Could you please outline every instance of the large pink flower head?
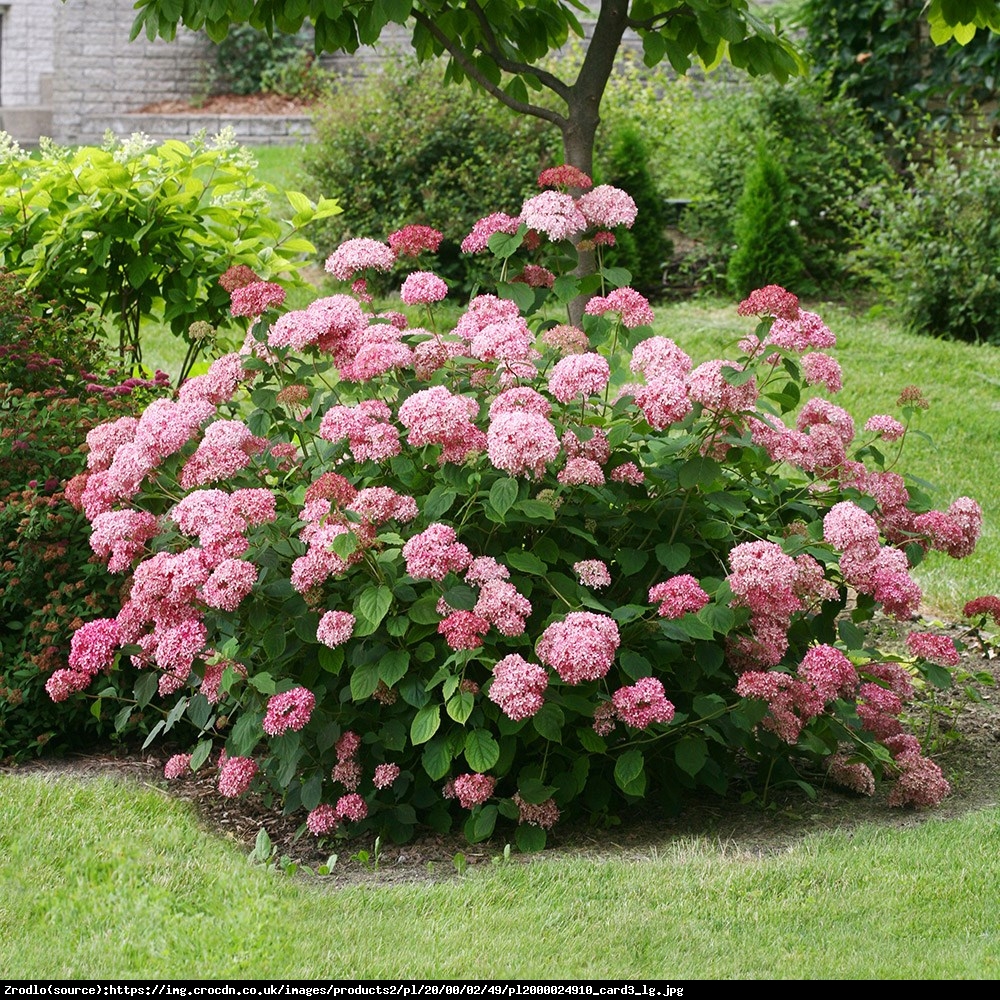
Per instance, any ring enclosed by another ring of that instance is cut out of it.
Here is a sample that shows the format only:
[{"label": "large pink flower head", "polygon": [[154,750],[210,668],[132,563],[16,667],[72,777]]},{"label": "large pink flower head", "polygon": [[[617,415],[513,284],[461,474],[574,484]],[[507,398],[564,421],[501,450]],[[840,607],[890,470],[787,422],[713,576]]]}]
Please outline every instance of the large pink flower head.
[{"label": "large pink flower head", "polygon": [[688,389],[691,400],[701,404],[708,410],[715,412],[724,411],[731,413],[740,413],[753,409],[756,403],[758,392],[755,378],[751,378],[742,385],[732,385],[726,381],[724,369],[741,370],[740,364],[724,360],[716,359],[705,362],[694,369],[688,377]]},{"label": "large pink flower head", "polygon": [[489,622],[474,612],[459,610],[451,613],[438,624],[438,633],[444,636],[449,647],[455,650],[470,649],[476,649],[483,645],[483,637],[489,628]]},{"label": "large pink flower head", "polygon": [[359,272],[369,268],[384,272],[391,270],[396,261],[396,255],[389,246],[369,238],[354,238],[344,242],[329,256],[325,264],[325,270],[340,280],[350,280]]},{"label": "large pink flower head", "polygon": [[836,337],[816,313],[802,310],[797,317],[779,316],[775,321],[766,339],[766,343],[792,351],[803,352],[809,349],[826,349],[834,347],[836,343]]},{"label": "large pink flower head", "polygon": [[430,304],[443,300],[447,296],[448,288],[444,280],[432,272],[422,271],[417,271],[409,274],[404,281],[400,293],[403,302],[409,305]]},{"label": "large pink flower head", "polygon": [[410,538],[404,546],[402,551],[406,564],[406,572],[415,579],[443,580],[449,572],[460,572],[468,567],[472,561],[471,554],[466,546],[458,542],[455,529],[448,525],[437,523],[431,525],[424,531]]},{"label": "large pink flower head", "polygon": [[800,663],[797,673],[800,680],[811,685],[821,701],[825,704],[839,697],[849,697],[857,691],[859,684],[858,675],[854,667],[845,655],[834,647],[827,645],[819,645],[809,649]]},{"label": "large pink flower head", "polygon": [[591,227],[603,227],[612,228],[621,224],[631,229],[637,215],[637,205],[629,194],[620,188],[605,184],[595,187],[580,197],[577,202],[577,206]]},{"label": "large pink flower head", "polygon": [[235,317],[245,316],[257,318],[273,306],[280,306],[284,301],[286,293],[284,288],[276,283],[263,281],[256,281],[233,289],[231,293],[231,314]]},{"label": "large pink flower head", "polygon": [[525,630],[527,617],[532,613],[531,602],[519,592],[514,585],[504,579],[490,579],[482,583],[474,612],[496,628],[501,634],[511,637],[523,634]]},{"label": "large pink flower head", "polygon": [[855,434],[855,427],[853,419],[847,411],[818,396],[812,398],[802,407],[796,420],[797,430],[804,431],[813,427],[827,425],[832,427],[845,445],[850,443],[853,439]]},{"label": "large pink flower head", "polygon": [[485,325],[472,337],[468,352],[475,358],[485,361],[504,361],[508,362],[526,360],[532,356],[534,337],[524,318],[518,315]]},{"label": "large pink flower head", "polygon": [[216,406],[231,401],[238,386],[253,379],[256,372],[244,368],[245,356],[238,353],[231,353],[216,359],[205,374],[186,379],[179,389],[178,401],[205,400]]},{"label": "large pink flower head", "polygon": [[527,386],[522,386],[505,390],[497,395],[490,406],[488,415],[491,421],[503,414],[525,412],[534,414],[543,417],[548,417],[551,412],[551,403],[537,391]]},{"label": "large pink flower head", "polygon": [[673,719],[675,712],[674,706],[666,697],[662,682],[652,677],[645,677],[637,681],[634,685],[621,687],[613,693],[612,700],[617,716],[623,723],[636,729],[645,729],[653,723],[668,723]]},{"label": "large pink flower head", "polygon": [[470,421],[478,414],[479,404],[471,398],[453,395],[443,386],[434,386],[415,393],[406,399],[400,407],[398,413],[399,421],[407,428],[409,444],[417,447],[427,444],[441,445],[443,449],[440,461],[462,462],[470,451],[481,450],[485,445],[485,436]]},{"label": "large pink flower head", "polygon": [[308,723],[315,705],[315,696],[306,688],[300,686],[271,696],[262,724],[263,731],[270,736],[279,736],[288,731],[299,731]]},{"label": "large pink flower head", "polygon": [[614,290],[606,296],[595,296],[588,301],[584,312],[589,315],[601,315],[606,312],[618,313],[624,326],[631,329],[652,324],[655,315],[647,299],[636,290],[626,286]]},{"label": "large pink flower head", "polygon": [[115,619],[101,618],[86,623],[75,631],[71,639],[71,648],[68,661],[69,668],[90,678],[111,666],[120,643],[120,637],[118,625]]},{"label": "large pink flower head", "polygon": [[560,403],[566,403],[578,396],[586,396],[602,392],[607,386],[610,379],[610,369],[608,361],[595,352],[563,357],[552,369],[549,376],[548,389]]},{"label": "large pink flower head", "polygon": [[696,578],[689,574],[683,574],[655,585],[649,591],[648,596],[650,603],[659,603],[658,612],[659,616],[671,619],[682,617],[685,613],[696,612],[709,603],[710,597],[701,587]]},{"label": "large pink flower head", "polygon": [[576,167],[568,164],[562,164],[542,170],[538,176],[537,182],[539,187],[576,188],[583,190],[591,188],[593,183],[591,177],[583,171]]},{"label": "large pink flower head", "polygon": [[109,468],[119,447],[134,440],[139,421],[136,417],[126,416],[113,421],[96,426],[87,433],[86,440],[88,449],[87,468],[93,471],[104,471]]},{"label": "large pink flower head", "polygon": [[254,759],[245,757],[232,757],[226,756],[220,765],[218,784],[219,795],[229,798],[235,798],[248,790],[258,770],[258,765]]},{"label": "large pink flower head", "polygon": [[770,316],[794,321],[799,315],[799,302],[797,297],[780,286],[776,285],[768,285],[754,291],[737,306],[737,313],[741,316]]},{"label": "large pink flower head", "polygon": [[416,257],[423,251],[436,253],[443,239],[443,234],[434,228],[424,225],[410,224],[388,235],[388,245],[397,256]]},{"label": "large pink flower head", "polygon": [[258,578],[258,569],[254,564],[240,559],[230,558],[222,558],[214,567],[202,587],[201,596],[207,606],[221,610],[235,611],[251,591]]},{"label": "large pink flower head", "polygon": [[553,668],[564,682],[571,684],[600,679],[609,671],[620,643],[620,636],[617,623],[608,616],[587,612],[570,612],[563,621],[550,624],[543,633],[536,647],[536,654],[541,662]]},{"label": "large pink flower head", "polygon": [[612,579],[607,566],[602,560],[592,559],[575,562],[573,566],[574,572],[577,576],[578,582],[583,586],[595,589],[601,589],[611,585]]},{"label": "large pink flower head", "polygon": [[628,386],[623,388],[623,395],[631,393],[645,420],[655,430],[662,430],[674,423],[681,421],[691,412],[692,407],[687,384],[683,379],[666,375],[650,381],[648,385]]},{"label": "large pink flower head", "polygon": [[197,449],[184,464],[178,480],[183,489],[188,490],[198,486],[226,479],[250,465],[253,456],[262,452],[266,446],[266,439],[255,436],[246,424],[238,420],[218,420],[209,424]]},{"label": "large pink flower head", "polygon": [[823,533],[824,541],[843,551],[857,547],[874,557],[880,543],[879,527],[873,517],[850,500],[836,503],[825,516],[823,523]]},{"label": "large pink flower head", "polygon": [[559,441],[554,428],[545,417],[533,412],[521,411],[501,413],[491,420],[486,436],[488,456],[493,466],[514,476],[521,475],[539,477],[544,473],[546,465],[559,455]]},{"label": "large pink flower head", "polygon": [[544,692],[548,685],[548,675],[543,667],[529,662],[517,654],[510,654],[497,662],[493,669],[493,678],[488,694],[489,699],[500,707],[507,717],[516,721],[535,715],[544,703]]},{"label": "large pink flower head", "polygon": [[475,223],[472,230],[462,241],[460,248],[463,253],[478,253],[487,249],[490,237],[499,232],[508,235],[512,235],[516,233],[520,225],[520,220],[501,212],[497,212],[480,219]]},{"label": "large pink flower head", "polygon": [[446,786],[445,797],[456,797],[463,808],[472,810],[475,806],[485,803],[493,794],[495,783],[495,778],[485,774],[467,773],[458,776]]},{"label": "large pink flower head", "polygon": [[364,400],[356,406],[332,406],[323,416],[318,433],[324,440],[335,442],[347,439],[352,456],[359,462],[367,460],[380,461],[400,454],[399,431],[391,422],[392,414],[387,404],[379,400]]},{"label": "large pink flower head", "polygon": [[913,655],[943,666],[957,666],[960,661],[959,653],[951,637],[929,633],[910,633],[907,637],[907,647]]},{"label": "large pink flower head", "polygon": [[578,208],[575,200],[570,195],[549,190],[525,200],[521,209],[520,220],[531,229],[544,234],[554,243],[576,236],[588,227],[587,219]]},{"label": "large pink flower head", "polygon": [[474,297],[454,328],[453,333],[464,340],[470,342],[484,329],[490,325],[520,319],[520,311],[516,303],[511,300],[501,299],[489,293]]},{"label": "large pink flower head", "polygon": [[355,616],[351,613],[344,611],[328,611],[323,615],[317,628],[317,640],[330,647],[334,648],[348,641],[352,635],[356,622]]},{"label": "large pink flower head", "polygon": [[90,544],[96,555],[107,560],[108,571],[112,573],[122,572],[130,568],[133,561],[144,550],[146,542],[158,535],[159,523],[156,517],[148,512],[129,509],[98,514],[93,520]]},{"label": "large pink flower head", "polygon": [[683,379],[691,372],[693,365],[691,358],[669,338],[661,336],[654,336],[641,341],[633,350],[630,367],[633,372],[641,375],[649,382],[667,378]]},{"label": "large pink flower head", "polygon": [[798,576],[798,564],[775,543],[762,540],[738,544],[730,551],[730,563],[732,570],[727,580],[736,598],[736,602],[751,609],[755,613],[769,615],[786,615],[802,608],[802,604],[795,592]]}]

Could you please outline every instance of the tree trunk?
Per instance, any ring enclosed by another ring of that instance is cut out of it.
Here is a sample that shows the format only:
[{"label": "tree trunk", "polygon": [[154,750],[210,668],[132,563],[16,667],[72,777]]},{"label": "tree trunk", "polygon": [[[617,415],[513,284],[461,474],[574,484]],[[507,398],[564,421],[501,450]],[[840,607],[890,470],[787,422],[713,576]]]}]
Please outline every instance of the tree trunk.
[{"label": "tree trunk", "polygon": [[[577,167],[592,177],[594,162],[594,146],[600,119],[599,111],[602,98],[622,41],[628,18],[628,0],[602,0],[597,22],[579,74],[571,89],[566,118],[562,131],[565,163]],[[596,256],[592,250],[580,250],[578,254],[578,264],[573,272],[579,276],[592,275],[596,269]],[[569,304],[569,318],[572,325],[580,326],[588,296],[579,296]]]}]

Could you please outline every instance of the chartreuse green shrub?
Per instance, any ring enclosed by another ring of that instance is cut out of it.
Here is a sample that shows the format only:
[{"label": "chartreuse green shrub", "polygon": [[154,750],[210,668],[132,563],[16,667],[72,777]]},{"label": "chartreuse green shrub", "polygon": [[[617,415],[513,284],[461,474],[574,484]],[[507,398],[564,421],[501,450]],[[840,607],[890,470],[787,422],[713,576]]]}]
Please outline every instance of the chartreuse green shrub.
[{"label": "chartreuse green shrub", "polygon": [[86,432],[109,419],[140,412],[154,398],[171,390],[163,372],[150,379],[128,378],[110,367],[103,331],[92,316],[43,302],[21,288],[17,276],[0,271],[0,757],[33,755],[43,749],[79,745],[113,731],[111,720],[103,716],[97,702],[55,706],[44,689],[50,674],[66,662],[74,629],[96,614],[113,614],[120,605],[120,581],[108,575],[88,544],[89,524],[65,499],[66,483],[86,470],[86,456],[80,451]]},{"label": "chartreuse green shrub", "polygon": [[[577,169],[546,169],[516,217],[493,213],[476,222],[462,247],[497,260],[499,280],[444,329],[433,318],[449,287],[417,262],[401,286],[402,302],[427,316],[421,327],[370,309],[347,287],[437,248],[442,234],[423,225],[343,243],[325,265],[344,290],[281,314],[266,282],[233,283],[233,309],[252,316],[246,351],[223,356],[170,399],[89,432],[88,478],[73,496],[92,524],[91,546],[122,579],[126,599],[117,615],[93,618],[75,633],[67,665],[49,677],[48,692],[60,703],[101,694],[128,663],[141,674],[115,719],[129,726],[133,709],[155,723],[148,738],[184,736],[191,750],[170,759],[168,777],[217,766],[220,795],[268,787],[321,838],[370,827],[402,841],[421,823],[443,831],[459,821],[472,841],[511,821],[521,848],[538,849],[559,817],[607,818],[644,799],[671,806],[687,795],[829,778],[865,793],[887,778],[895,804],[931,805],[947,792],[947,782],[899,720],[915,681],[948,685],[956,647],[919,634],[906,655],[887,657],[868,647],[861,626],[877,609],[907,619],[921,598],[909,569],[931,549],[966,556],[980,534],[981,510],[964,496],[942,512],[884,461],[895,454],[923,397],[908,389],[894,414],[875,414],[862,426],[827,398],[842,383],[830,329],[780,286],[757,289],[736,309],[748,331],[727,356],[697,365],[670,338],[651,335],[652,310],[622,270],[601,266],[602,235],[635,222],[635,204],[624,192],[591,184]],[[582,233],[596,246],[599,271],[587,280],[568,274]],[[592,293],[581,329],[546,318],[586,291]]]},{"label": "chartreuse green shrub", "polygon": [[274,189],[255,178],[253,157],[226,130],[210,140],[200,135],[188,143],[171,139],[157,146],[141,133],[121,141],[110,136],[103,147],[62,148],[44,141],[38,154],[25,153],[4,133],[0,133],[0,264],[45,298],[76,308],[91,306],[110,319],[118,334],[122,363],[139,364],[142,359],[141,326],[148,318],[164,323],[186,343],[188,352],[181,375],[187,374],[207,340],[201,333],[190,334],[192,323],[231,326],[228,295],[218,280],[233,264],[252,265],[258,272],[288,283],[303,265],[303,256],[316,250],[301,234],[303,226],[339,212],[336,201],[322,198],[315,204],[297,191],[286,194],[291,210],[289,219],[275,219],[271,199]]},{"label": "chartreuse green shrub", "polygon": [[727,278],[731,291],[740,296],[746,295],[755,288],[770,284],[800,288],[805,284],[802,257],[802,243],[798,230],[798,221],[792,216],[790,206],[790,185],[785,171],[762,145],[758,150],[754,164],[747,174],[742,195],[736,206],[734,226],[735,249],[729,261]]}]

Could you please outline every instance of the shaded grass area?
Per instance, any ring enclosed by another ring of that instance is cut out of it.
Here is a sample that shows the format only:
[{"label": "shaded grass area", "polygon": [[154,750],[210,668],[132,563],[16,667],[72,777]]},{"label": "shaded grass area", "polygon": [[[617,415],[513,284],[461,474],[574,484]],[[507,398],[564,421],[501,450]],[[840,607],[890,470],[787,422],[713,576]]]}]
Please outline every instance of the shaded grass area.
[{"label": "shaded grass area", "polygon": [[291,879],[250,864],[236,849],[201,829],[187,806],[161,792],[111,780],[0,776],[0,935],[0,974],[12,978],[282,978],[770,978],[995,978],[1000,972],[1000,934],[994,908],[1000,885],[1000,810],[992,809],[950,821],[930,820],[903,830],[871,827],[805,838],[792,849],[758,858],[703,840],[664,841],[639,859],[562,857],[498,864],[438,884],[366,885],[335,889],[314,878]]}]

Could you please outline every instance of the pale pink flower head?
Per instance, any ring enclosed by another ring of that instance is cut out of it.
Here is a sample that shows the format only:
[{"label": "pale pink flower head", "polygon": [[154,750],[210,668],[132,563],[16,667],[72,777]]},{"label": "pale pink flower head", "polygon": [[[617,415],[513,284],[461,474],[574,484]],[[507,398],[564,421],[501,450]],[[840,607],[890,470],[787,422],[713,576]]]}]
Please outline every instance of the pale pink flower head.
[{"label": "pale pink flower head", "polygon": [[335,811],[338,819],[359,822],[368,816],[368,808],[366,802],[359,794],[352,792],[341,797],[336,804]]},{"label": "pale pink flower head", "polygon": [[176,779],[186,774],[190,769],[191,754],[175,754],[169,758],[164,767],[164,777],[171,780]]},{"label": "pale pink flower head", "polygon": [[618,718],[627,725],[636,729],[645,729],[653,723],[668,723],[673,719],[675,712],[673,704],[666,698],[662,682],[652,677],[644,677],[631,686],[624,686],[613,692],[612,701]]},{"label": "pale pink flower head", "polygon": [[606,388],[610,379],[610,369],[608,361],[601,355],[594,353],[586,353],[567,356],[558,361],[549,374],[548,389],[560,403],[567,403],[576,397],[600,393]]},{"label": "pale pink flower head", "polygon": [[538,177],[538,187],[575,188],[585,190],[592,187],[592,180],[588,174],[576,167],[568,164],[564,164],[548,168],[541,171]]},{"label": "pale pink flower head", "polygon": [[840,392],[842,385],[842,371],[838,362],[830,356],[820,352],[812,352],[803,356],[800,361],[806,383],[812,385],[823,385],[832,393]]},{"label": "pale pink flower head", "polygon": [[223,797],[232,798],[238,797],[249,789],[258,770],[257,762],[253,758],[241,757],[230,757],[226,755],[220,766],[218,782],[218,791]]},{"label": "pale pink flower head", "polygon": [[533,476],[537,478],[543,474],[548,463],[554,461],[559,453],[559,441],[554,428],[545,417],[533,412],[522,411],[518,412],[503,412],[492,418],[487,433],[487,450],[489,458],[494,467],[515,476]]},{"label": "pale pink flower head", "polygon": [[715,359],[703,363],[693,370],[688,377],[688,391],[691,399],[713,412],[724,411],[731,413],[740,413],[753,409],[757,399],[758,392],[755,378],[751,378],[741,385],[732,385],[726,379],[726,369],[741,371],[743,367],[737,363],[719,359]]},{"label": "pale pink flower head", "polygon": [[839,697],[848,697],[854,694],[858,688],[859,680],[857,672],[846,656],[834,647],[822,644],[810,648],[800,662],[797,673],[800,680],[812,686],[820,700],[825,704]]},{"label": "pale pink flower head", "polygon": [[631,329],[652,324],[655,315],[647,299],[636,290],[626,286],[614,290],[606,296],[593,296],[584,308],[587,315],[601,315],[606,312],[618,313],[624,326]]},{"label": "pale pink flower head", "polygon": [[339,820],[335,808],[326,802],[310,811],[307,817],[307,827],[314,836],[323,836],[334,831],[339,824]]},{"label": "pale pink flower head", "polygon": [[474,609],[475,614],[494,626],[504,636],[513,637],[524,633],[527,617],[532,613],[532,606],[529,600],[521,594],[513,584],[504,579],[491,579],[482,583],[479,596]]},{"label": "pale pink flower head", "polygon": [[960,661],[959,653],[952,639],[948,636],[938,635],[931,633],[911,633],[907,637],[906,641],[907,647],[913,655],[943,666],[957,666]]},{"label": "pale pink flower head", "polygon": [[609,477],[612,481],[637,486],[642,485],[645,479],[645,475],[639,467],[633,462],[626,462],[621,465],[614,468],[611,472]]},{"label": "pale pink flower head", "polygon": [[901,806],[930,807],[938,804],[950,793],[951,788],[939,766],[929,759],[920,755],[918,751],[911,753],[900,753],[895,759],[900,773],[889,795],[888,802],[890,806]]},{"label": "pale pink flower head", "polygon": [[452,794],[445,797],[453,797],[457,798],[462,808],[471,810],[476,806],[485,803],[493,794],[495,783],[495,778],[487,774],[468,773],[457,776],[453,781],[448,783]]},{"label": "pale pink flower head", "polygon": [[602,560],[592,559],[577,562],[573,564],[573,569],[581,585],[594,589],[601,589],[611,585],[611,576],[607,566]]},{"label": "pale pink flower head", "polygon": [[757,615],[782,616],[801,609],[803,605],[795,592],[798,578],[798,567],[794,560],[782,551],[781,546],[769,541],[743,542],[732,549],[729,557],[732,570],[727,580],[736,598],[735,603],[748,607]]},{"label": "pale pink flower head", "polygon": [[682,574],[655,585],[649,591],[648,596],[650,603],[659,603],[658,616],[670,619],[676,619],[690,612],[696,612],[709,603],[710,597],[701,587],[696,578],[689,574]]},{"label": "pale pink flower head", "polygon": [[851,501],[843,501],[834,505],[824,517],[823,526],[823,540],[844,552],[856,546],[873,554],[879,545],[880,534],[878,526],[873,517]]},{"label": "pale pink flower head", "polygon": [[572,237],[588,228],[588,221],[578,208],[576,202],[570,195],[549,190],[526,200],[521,207],[520,221],[531,229],[544,234],[553,242],[558,242]]},{"label": "pale pink flower head", "polygon": [[587,485],[595,487],[604,485],[606,480],[600,464],[592,459],[580,456],[569,459],[563,469],[558,472],[557,481],[564,485]]},{"label": "pale pink flower head", "polygon": [[517,654],[508,654],[493,667],[493,678],[488,695],[489,699],[500,707],[507,717],[515,722],[535,715],[544,703],[544,692],[548,685],[548,675],[543,667],[529,662]]},{"label": "pale pink flower head", "polygon": [[690,373],[693,366],[691,358],[669,338],[661,336],[654,336],[641,341],[633,350],[630,367],[633,372],[641,375],[649,382],[670,378],[682,379]]},{"label": "pale pink flower head", "polygon": [[490,405],[488,417],[493,420],[502,414],[509,413],[525,412],[532,413],[547,418],[551,412],[551,403],[537,391],[527,386],[522,386],[506,390],[498,394]]},{"label": "pale pink flower head", "polygon": [[468,583],[475,585],[481,585],[493,580],[509,580],[510,576],[509,570],[492,557],[486,556],[482,556],[474,558],[467,571],[465,578]]},{"label": "pale pink flower head", "polygon": [[448,288],[446,282],[435,274],[427,271],[417,271],[409,274],[404,281],[400,293],[403,302],[409,305],[431,304],[442,300],[447,296]]},{"label": "pale pink flower head", "polygon": [[797,297],[780,286],[776,285],[768,285],[754,291],[737,306],[737,313],[741,316],[770,316],[791,320],[797,319],[799,315],[799,302]]},{"label": "pale pink flower head", "polygon": [[434,228],[423,225],[411,224],[405,226],[389,235],[388,240],[389,246],[398,257],[417,257],[424,251],[436,253],[443,239],[443,234]]},{"label": "pale pink flower head", "polygon": [[577,204],[580,211],[591,226],[612,228],[621,224],[631,229],[637,215],[637,205],[629,194],[620,188],[604,184],[593,188],[578,199]]},{"label": "pale pink flower head", "polygon": [[369,238],[354,238],[344,242],[329,256],[325,264],[325,270],[340,280],[351,280],[359,272],[369,268],[384,272],[391,270],[396,261],[396,255],[389,246]]},{"label": "pale pink flower head", "polygon": [[284,301],[286,293],[282,286],[272,282],[260,281],[255,281],[234,289],[231,293],[231,314],[235,317],[245,316],[257,318],[273,306],[280,306]]},{"label": "pale pink flower head", "polygon": [[274,695],[269,699],[262,725],[264,732],[270,736],[279,736],[288,731],[299,731],[308,723],[315,705],[315,696],[306,688],[300,686]]},{"label": "pale pink flower head", "polygon": [[501,212],[497,212],[480,219],[475,223],[472,230],[462,241],[460,248],[463,253],[478,253],[487,249],[490,237],[499,232],[508,235],[512,235],[516,233],[520,225],[520,220]]},{"label": "pale pink flower head", "polygon": [[436,522],[420,533],[410,538],[405,544],[402,551],[406,564],[406,572],[415,579],[443,580],[449,572],[460,572],[468,567],[472,561],[472,556],[467,547],[458,541],[454,527]]},{"label": "pale pink flower head", "polygon": [[890,441],[900,440],[905,433],[904,425],[891,416],[883,414],[875,414],[868,419],[863,427],[865,431],[878,434],[885,440]]},{"label": "pale pink flower head", "polygon": [[390,787],[398,778],[400,774],[400,769],[398,765],[390,763],[384,763],[376,766],[373,779],[373,782],[376,788],[383,789]]},{"label": "pale pink flower head", "polygon": [[552,667],[565,683],[572,684],[603,678],[610,669],[620,642],[620,636],[616,622],[608,616],[589,612],[570,612],[563,621],[554,622],[545,629],[536,647],[536,654],[542,663]]}]

